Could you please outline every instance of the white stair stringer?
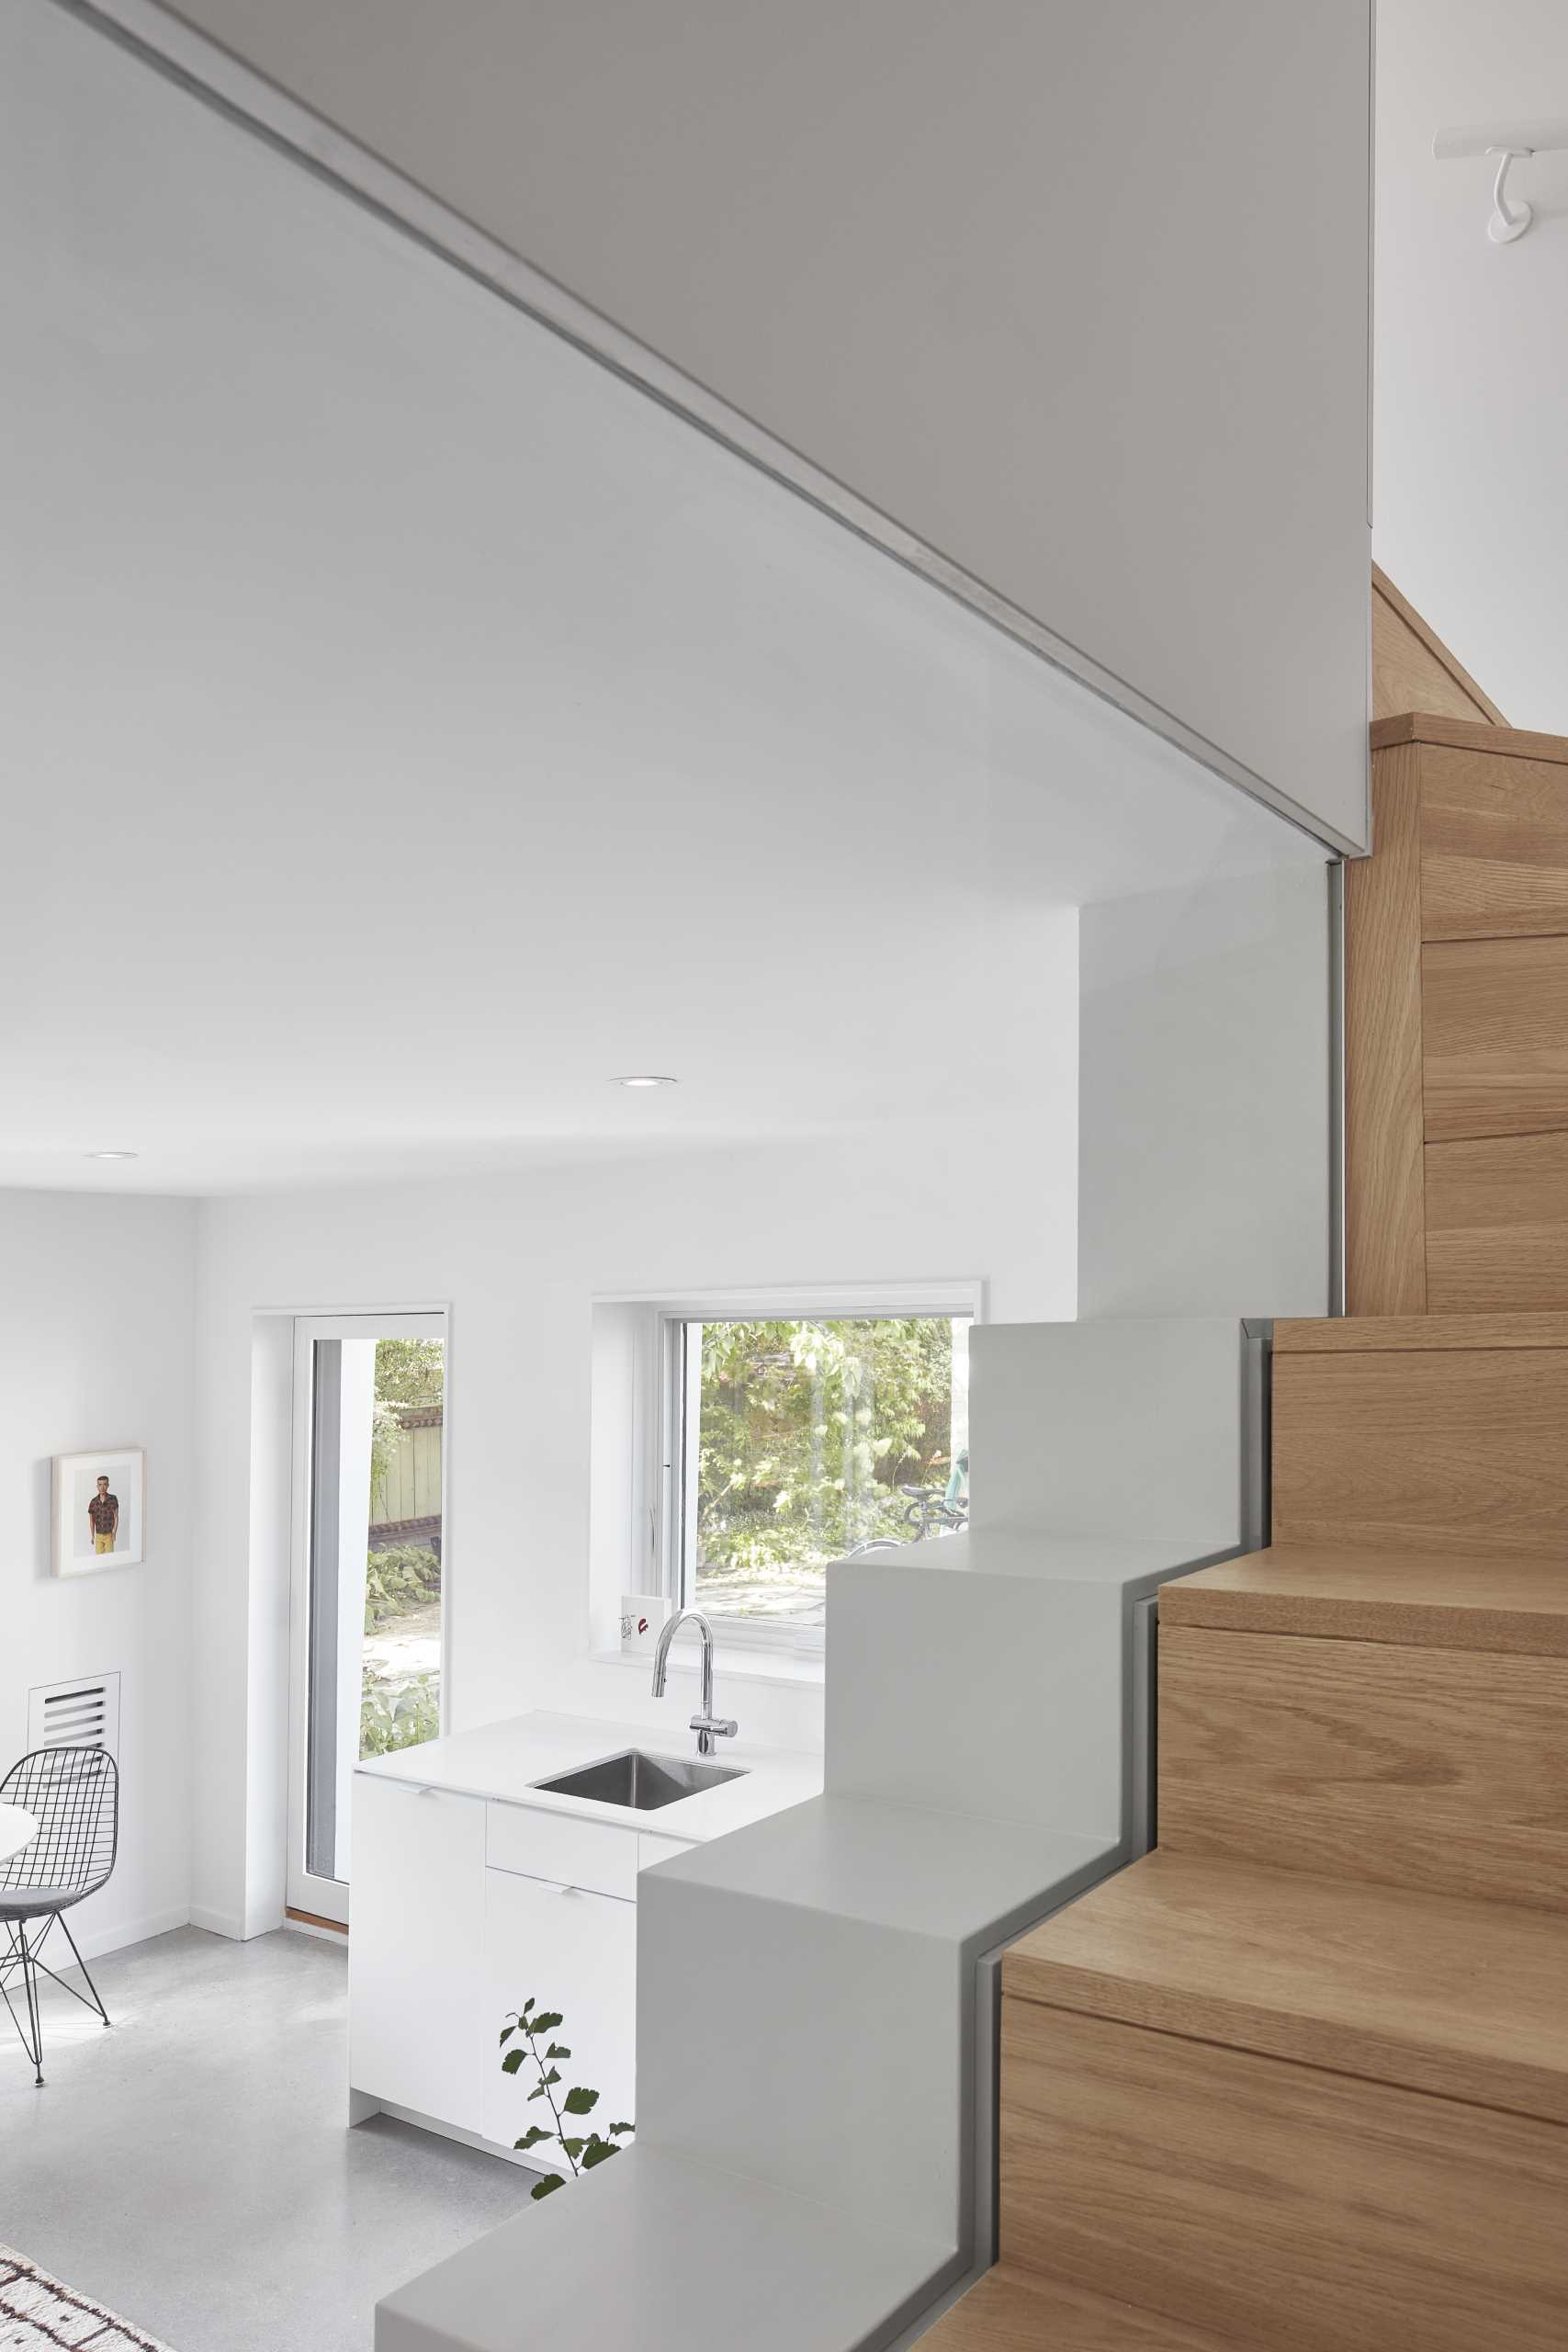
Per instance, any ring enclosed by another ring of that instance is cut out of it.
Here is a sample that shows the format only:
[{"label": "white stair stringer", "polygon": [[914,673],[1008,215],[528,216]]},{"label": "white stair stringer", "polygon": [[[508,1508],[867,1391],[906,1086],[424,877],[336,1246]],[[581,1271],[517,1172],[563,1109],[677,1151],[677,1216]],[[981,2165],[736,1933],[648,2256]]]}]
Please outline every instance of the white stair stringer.
[{"label": "white stair stringer", "polygon": [[1168,1577],[1242,1549],[1247,1508],[1244,1332],[1237,1322],[1194,1318],[1161,1324],[981,1327],[973,1333],[971,1395],[976,1515],[968,1533],[829,1568],[825,1793],[641,1872],[637,1905],[637,2143],[625,2154],[420,2278],[378,2305],[376,2352],[519,2352],[569,2339],[591,2352],[682,2352],[706,2333],[752,2352],[897,2352],[968,2277],[995,2258],[991,2117],[995,1950],[1118,1867],[1139,1843],[1137,1655],[1147,1646],[1139,1607]]}]

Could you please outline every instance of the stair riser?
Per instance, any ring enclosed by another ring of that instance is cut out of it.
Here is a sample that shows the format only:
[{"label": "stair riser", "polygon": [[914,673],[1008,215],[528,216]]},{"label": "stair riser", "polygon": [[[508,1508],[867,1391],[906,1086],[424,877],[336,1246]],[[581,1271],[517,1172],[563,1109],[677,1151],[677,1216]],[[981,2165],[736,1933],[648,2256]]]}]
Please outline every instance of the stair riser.
[{"label": "stair riser", "polygon": [[1568,2132],[1559,2126],[1011,1999],[1003,2003],[1002,2259],[1275,2352],[1561,2352],[1568,2324]]},{"label": "stair riser", "polygon": [[1277,1545],[1419,1547],[1448,1554],[1516,1554],[1568,1559],[1568,1347],[1463,1349],[1435,1344],[1431,1349],[1277,1353],[1273,1373],[1272,1480],[1273,1542]]},{"label": "stair riser", "polygon": [[1160,1844],[1168,1851],[1231,1856],[1276,1867],[1568,1912],[1568,1659],[1401,1647],[1390,1644],[1171,1627],[1161,1632],[1159,1681]]}]

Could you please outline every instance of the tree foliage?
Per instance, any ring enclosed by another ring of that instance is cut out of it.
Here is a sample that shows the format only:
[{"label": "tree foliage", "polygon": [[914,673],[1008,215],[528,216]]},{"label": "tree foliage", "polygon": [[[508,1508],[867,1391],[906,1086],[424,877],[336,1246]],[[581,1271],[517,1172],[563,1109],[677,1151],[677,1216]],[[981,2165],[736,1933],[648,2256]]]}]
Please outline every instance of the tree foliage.
[{"label": "tree foliage", "polygon": [[697,1509],[698,1575],[758,1573],[827,1561],[878,1536],[908,1537],[900,1484],[942,1485],[948,1476],[952,1445],[953,1325],[945,1317],[876,1319],[742,1322],[705,1325],[702,1334],[700,1451]]},{"label": "tree foliage", "polygon": [[383,1338],[377,1340],[375,1386],[378,1399],[392,1405],[430,1408],[441,1406],[444,1396],[444,1342],[439,1339]]}]

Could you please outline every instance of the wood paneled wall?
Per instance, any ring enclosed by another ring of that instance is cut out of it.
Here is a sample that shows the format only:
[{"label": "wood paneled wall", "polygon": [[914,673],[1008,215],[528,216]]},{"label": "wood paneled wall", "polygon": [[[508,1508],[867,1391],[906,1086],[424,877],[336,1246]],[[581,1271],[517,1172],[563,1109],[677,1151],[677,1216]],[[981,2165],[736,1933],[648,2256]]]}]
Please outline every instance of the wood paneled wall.
[{"label": "wood paneled wall", "polygon": [[1373,723],[1374,854],[1347,873],[1347,1295],[1352,1316],[1568,1306],[1568,741],[1476,721],[1422,715]]}]

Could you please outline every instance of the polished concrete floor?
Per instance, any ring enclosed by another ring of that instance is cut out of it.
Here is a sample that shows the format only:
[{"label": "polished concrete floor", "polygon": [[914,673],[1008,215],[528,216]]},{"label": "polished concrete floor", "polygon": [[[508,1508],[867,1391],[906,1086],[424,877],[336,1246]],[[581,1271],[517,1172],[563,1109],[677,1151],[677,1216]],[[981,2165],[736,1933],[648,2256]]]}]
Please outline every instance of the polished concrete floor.
[{"label": "polished concrete floor", "polygon": [[47,1990],[44,2089],[0,2015],[0,2240],[185,2352],[368,2352],[377,2297],[520,2209],[533,2182],[520,2168],[384,2118],[345,2130],[345,1952],[334,1943],[284,1930],[243,1945],[185,1928],[92,1963],[113,2030],[53,1987]]}]

